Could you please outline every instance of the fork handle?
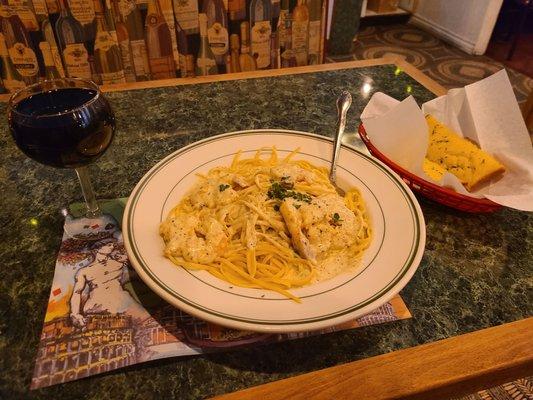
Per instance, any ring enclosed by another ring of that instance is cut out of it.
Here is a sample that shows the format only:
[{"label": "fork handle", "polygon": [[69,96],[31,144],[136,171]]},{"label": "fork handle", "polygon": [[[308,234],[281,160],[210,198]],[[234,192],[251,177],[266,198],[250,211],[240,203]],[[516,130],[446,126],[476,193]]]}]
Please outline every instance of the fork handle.
[{"label": "fork handle", "polygon": [[336,132],[334,140],[332,160],[331,165],[329,177],[332,182],[336,183],[336,166],[339,154],[342,141],[342,136],[344,132],[346,124],[346,116],[347,112],[351,105],[352,99],[351,95],[348,91],[343,91],[337,100],[337,105],[338,117],[336,127]]}]

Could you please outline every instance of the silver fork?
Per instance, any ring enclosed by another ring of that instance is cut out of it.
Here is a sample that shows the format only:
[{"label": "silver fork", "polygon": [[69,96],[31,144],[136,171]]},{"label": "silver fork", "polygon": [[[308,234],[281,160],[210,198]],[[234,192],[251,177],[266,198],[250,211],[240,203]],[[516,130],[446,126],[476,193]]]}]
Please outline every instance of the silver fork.
[{"label": "silver fork", "polygon": [[338,116],[336,128],[336,134],[334,140],[333,151],[329,177],[331,182],[340,196],[344,197],[345,191],[338,186],[336,180],[336,166],[342,140],[341,140],[346,124],[346,114],[352,103],[352,95],[347,91],[343,91],[337,99],[336,103],[337,107],[337,114]]}]

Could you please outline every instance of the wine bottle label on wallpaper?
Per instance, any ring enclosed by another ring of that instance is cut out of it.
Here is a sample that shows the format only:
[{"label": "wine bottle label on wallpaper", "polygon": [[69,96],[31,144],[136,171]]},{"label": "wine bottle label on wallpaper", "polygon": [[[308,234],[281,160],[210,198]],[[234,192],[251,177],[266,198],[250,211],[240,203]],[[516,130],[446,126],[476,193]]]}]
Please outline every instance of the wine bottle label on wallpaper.
[{"label": "wine bottle label on wallpaper", "polygon": [[24,4],[23,0],[10,0],[7,2],[11,13],[18,15],[25,28],[29,31],[35,31],[39,30],[39,25],[37,21],[36,15],[30,7]]},{"label": "wine bottle label on wallpaper", "polygon": [[279,18],[280,8],[280,0],[271,0],[272,16],[275,18]]},{"label": "wine bottle label on wallpaper", "polygon": [[[2,31],[0,29],[0,57],[4,58],[9,56],[5,39],[5,37]],[[0,17],[4,17],[4,14],[0,13]],[[1,7],[0,5],[0,9],[1,11]]]},{"label": "wine bottle label on wallpaper", "polygon": [[257,54],[257,68],[265,68],[269,66],[270,62],[270,48],[271,26],[270,21],[257,21],[254,25],[251,31],[251,51],[252,55]]},{"label": "wine bottle label on wallpaper", "polygon": [[146,45],[144,40],[131,40],[130,43],[135,72],[137,76],[144,76],[150,74],[146,64],[147,56],[147,52]]},{"label": "wine bottle label on wallpaper", "polygon": [[79,21],[82,25],[86,25],[92,23],[95,18],[94,3],[90,0],[68,0],[69,7],[71,12],[75,19]]},{"label": "wine bottle label on wallpaper", "polygon": [[187,75],[187,70],[186,55],[181,53],[179,55],[179,62],[180,76],[182,77],[186,77]]},{"label": "wine bottle label on wallpaper", "polygon": [[[2,63],[2,76],[4,87],[10,92],[14,92],[25,87],[25,83],[20,79],[20,76],[14,68],[10,59],[7,48],[3,33],[0,31],[0,55]],[[3,16],[6,14],[0,14]]]},{"label": "wine bottle label on wallpaper", "polygon": [[[8,18],[13,14],[8,6],[0,4],[0,17],[7,18]],[[1,35],[1,31],[0,33]]]},{"label": "wine bottle label on wallpaper", "polygon": [[34,51],[30,48],[21,43],[18,42],[8,49],[8,53],[15,68],[19,74],[23,77],[32,77],[37,75],[39,71],[39,68],[36,55]]},{"label": "wine bottle label on wallpaper", "polygon": [[230,19],[235,20],[244,19],[246,16],[246,1],[244,0],[228,0],[228,7],[229,15]]},{"label": "wine bottle label on wallpaper", "polygon": [[60,78],[61,76],[55,65],[53,57],[51,50],[51,47],[49,43],[45,41],[39,43],[39,48],[43,57],[45,68],[45,73],[47,78]]},{"label": "wine bottle label on wallpaper", "polygon": [[102,72],[101,75],[102,80],[103,84],[109,84],[124,83],[125,81],[125,74],[123,70],[119,70],[121,71],[109,72]]},{"label": "wine bottle label on wallpaper", "polygon": [[58,47],[56,46],[52,46],[51,44],[51,53],[53,58],[54,64],[55,65],[57,70],[61,77],[65,77],[65,72],[64,70],[60,52]]},{"label": "wine bottle label on wallpaper", "polygon": [[116,33],[113,31],[103,31],[98,33],[95,42],[94,50],[101,50],[105,52],[111,49],[112,46],[117,45],[118,42],[116,37]]},{"label": "wine bottle label on wallpaper", "polygon": [[65,77],[65,72],[61,63],[61,57],[59,54],[59,50],[56,46],[52,46],[49,42],[40,42],[39,45],[39,49],[41,49],[41,54],[43,55],[43,59],[45,67],[55,67],[60,77]]},{"label": "wine bottle label on wallpaper", "polygon": [[177,47],[177,40],[176,35],[174,13],[172,4],[172,0],[158,0],[165,20],[168,26],[170,33],[172,49],[173,59],[174,57],[175,66],[179,66],[179,55]]},{"label": "wine bottle label on wallpaper", "polygon": [[204,70],[211,70],[211,69],[216,67],[216,63],[214,59],[213,58],[203,57],[199,57],[197,60],[197,65],[199,69]]},{"label": "wine bottle label on wallpaper", "polygon": [[173,31],[175,28],[175,24],[173,8],[171,0],[155,0],[159,2],[161,9],[161,11],[168,25],[170,30]]},{"label": "wine bottle label on wallpaper", "polygon": [[32,0],[33,9],[34,13],[38,16],[48,16],[49,11],[48,10],[45,0]]},{"label": "wine bottle label on wallpaper", "polygon": [[148,14],[146,18],[146,25],[153,26],[159,25],[162,23],[161,20],[160,16],[157,14]]},{"label": "wine bottle label on wallpaper", "polygon": [[44,65],[47,66],[51,66],[55,67],[55,65],[51,50],[51,45],[47,42],[39,42],[39,47],[43,56]]},{"label": "wine bottle label on wallpaper", "polygon": [[270,58],[270,67],[273,68],[279,68],[279,59],[280,55],[279,50],[279,45],[277,32],[273,32],[271,39]]},{"label": "wine bottle label on wallpaper", "polygon": [[136,7],[136,3],[135,0],[120,0],[118,4],[120,14],[125,18],[126,18],[134,11]]},{"label": "wine bottle label on wallpaper", "polygon": [[90,65],[88,59],[88,54],[86,49],[84,45],[80,43],[81,44],[67,44],[63,52],[64,56],[65,64],[69,77],[76,77],[90,79],[91,77],[91,70]]},{"label": "wine bottle label on wallpaper", "polygon": [[242,8],[242,6],[243,0],[228,0],[228,10],[230,13],[236,11],[237,11]]},{"label": "wine bottle label on wallpaper", "polygon": [[302,21],[298,21],[294,20],[292,24],[292,45],[298,66],[307,65],[308,47],[308,34],[309,28],[308,20]]},{"label": "wine bottle label on wallpaper", "polygon": [[[170,32],[166,23],[163,16],[155,13],[151,13],[146,15],[146,43],[147,49],[154,50],[154,53],[160,53],[161,50],[157,51],[156,49],[163,46],[162,40],[164,40],[164,47],[166,52],[170,46],[171,48]],[[151,57],[150,60],[151,63]]]},{"label": "wine bottle label on wallpaper", "polygon": [[288,16],[288,10],[281,9],[278,24],[278,31],[279,43],[284,44],[286,40],[287,33],[286,32],[285,22]]},{"label": "wine bottle label on wallpaper", "polygon": [[59,5],[57,1],[58,0],[46,0],[46,5],[48,14],[52,14],[59,13]]},{"label": "wine bottle label on wallpaper", "polygon": [[121,54],[121,58],[124,70],[124,74],[127,82],[131,82],[135,81],[134,67],[132,63],[130,48],[130,43],[128,40],[124,40],[119,43],[120,52]]},{"label": "wine bottle label on wallpaper", "polygon": [[165,79],[173,77],[172,72],[174,68],[173,61],[172,63],[172,58],[168,57],[161,57],[159,58],[150,58],[150,68],[152,75],[152,79]]},{"label": "wine bottle label on wallpaper", "polygon": [[287,68],[296,66],[295,54],[293,50],[291,49],[286,49],[281,55],[281,67],[283,68]]},{"label": "wine bottle label on wallpaper", "polygon": [[208,37],[208,41],[211,49],[214,55],[218,56],[226,54],[228,50],[228,33],[227,29],[218,22],[216,22],[207,30]]},{"label": "wine bottle label on wallpaper", "polygon": [[9,78],[4,78],[3,81],[4,86],[7,90],[7,91],[12,93],[17,91],[26,87],[25,83],[23,81]]},{"label": "wine bottle label on wallpaper", "polygon": [[174,0],[174,12],[176,19],[183,30],[188,31],[199,30],[198,11],[198,0]]},{"label": "wine bottle label on wallpaper", "polygon": [[4,86],[8,91],[12,93],[24,88],[26,86],[24,82],[19,80],[13,79],[4,78],[3,82]]},{"label": "wine bottle label on wallpaper", "polygon": [[315,21],[310,21],[309,24],[309,44],[308,46],[310,55],[311,54],[317,54],[318,56],[320,45],[320,32],[321,22],[322,21],[319,20]]},{"label": "wine bottle label on wallpaper", "polygon": [[[154,12],[147,15],[146,20],[146,41],[149,58],[149,65],[152,75],[152,79],[167,79],[175,76],[174,51],[174,45],[169,27],[163,15],[158,14]],[[179,61],[179,56],[176,56],[178,63]]]}]

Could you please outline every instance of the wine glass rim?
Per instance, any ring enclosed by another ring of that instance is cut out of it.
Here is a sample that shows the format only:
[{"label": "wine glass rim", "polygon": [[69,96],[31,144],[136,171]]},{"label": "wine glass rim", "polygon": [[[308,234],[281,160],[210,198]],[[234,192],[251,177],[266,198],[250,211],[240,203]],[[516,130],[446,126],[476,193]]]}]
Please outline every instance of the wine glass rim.
[{"label": "wine glass rim", "polygon": [[86,107],[94,102],[100,97],[101,91],[97,84],[91,80],[82,78],[71,77],[67,77],[63,78],[58,78],[42,80],[38,82],[20,89],[13,93],[9,99],[8,104],[9,111],[20,115],[28,117],[33,115],[27,113],[18,111],[15,106],[18,102],[15,102],[15,98],[22,93],[26,91],[31,91],[32,88],[44,85],[47,83],[62,82],[71,80],[85,83],[96,90],[96,95],[79,106],[75,108],[60,112],[42,115],[39,115],[39,118],[56,117],[60,115],[69,114],[77,111],[84,107]]}]

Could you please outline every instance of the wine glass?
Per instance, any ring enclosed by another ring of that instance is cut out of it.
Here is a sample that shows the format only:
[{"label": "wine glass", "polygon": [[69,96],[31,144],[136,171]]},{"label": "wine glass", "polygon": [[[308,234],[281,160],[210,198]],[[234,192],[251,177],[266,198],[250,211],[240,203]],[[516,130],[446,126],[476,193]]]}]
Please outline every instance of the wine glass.
[{"label": "wine glass", "polygon": [[113,140],[115,128],[115,116],[109,104],[96,84],[91,81],[77,78],[64,78],[43,81],[21,89],[11,96],[8,106],[8,122],[12,136],[20,150],[29,157],[42,164],[60,168],[71,168],[75,169],[80,182],[87,209],[86,217],[93,218],[101,214],[92,186],[87,166],[101,156],[107,149]]}]

